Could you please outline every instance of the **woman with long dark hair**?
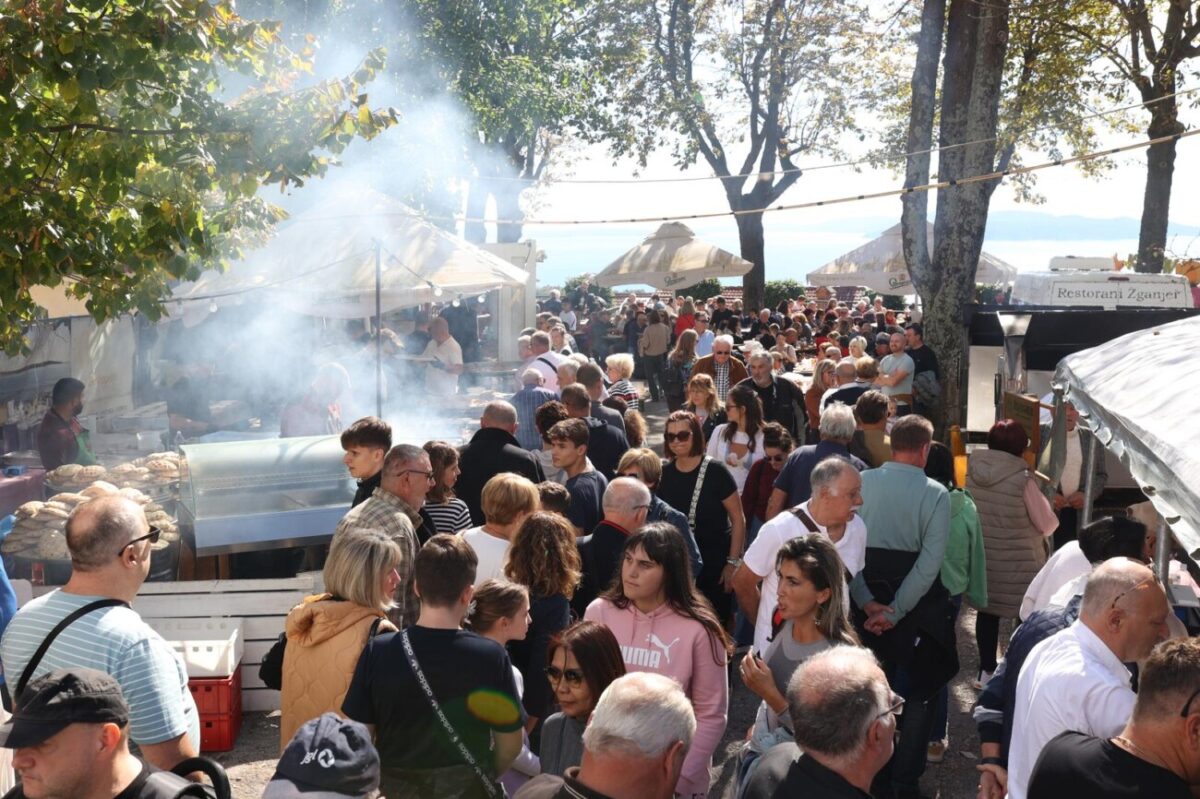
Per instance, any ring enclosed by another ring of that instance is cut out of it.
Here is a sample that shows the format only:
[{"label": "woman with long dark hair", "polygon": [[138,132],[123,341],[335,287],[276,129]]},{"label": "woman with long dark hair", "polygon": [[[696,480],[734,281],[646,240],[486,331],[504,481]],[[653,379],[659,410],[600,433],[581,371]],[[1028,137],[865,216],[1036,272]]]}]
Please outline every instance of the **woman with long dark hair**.
[{"label": "woman with long dark hair", "polygon": [[456,534],[472,527],[469,510],[464,501],[455,497],[453,488],[460,473],[458,449],[443,441],[429,441],[424,444],[423,448],[430,458],[433,483],[428,491],[423,509],[427,511],[435,526],[434,533]]},{"label": "woman with long dark hair", "polygon": [[529,634],[522,640],[513,640],[508,644],[512,661],[524,676],[526,688],[523,698],[531,729],[553,709],[554,701],[551,689],[542,678],[546,665],[547,647],[551,639],[570,624],[570,601],[581,579],[581,562],[573,526],[563,516],[538,510],[524,521],[513,538],[504,569],[507,578],[528,588],[531,596]]},{"label": "woman with long dark hair", "polygon": [[661,376],[665,397],[669,411],[679,410],[685,402],[687,385],[691,375],[691,370],[697,359],[696,349],[698,338],[697,332],[693,329],[687,328],[679,334],[674,347],[668,355]]},{"label": "woman with long dark hair", "polygon": [[732,577],[741,560],[745,547],[746,524],[736,482],[724,464],[705,455],[700,424],[695,415],[680,410],[668,416],[663,446],[670,461],[663,469],[662,479],[656,492],[661,499],[687,517],[704,562],[697,578],[697,585],[723,622],[730,618],[732,610]]},{"label": "woman with long dark hair", "polygon": [[751,467],[757,461],[764,457],[763,414],[762,402],[754,388],[746,384],[740,384],[730,389],[725,404],[727,423],[716,427],[707,442],[706,454],[725,465],[736,483],[738,493],[741,494]]},{"label": "woman with long dark hair", "polygon": [[798,666],[813,655],[839,644],[859,645],[859,640],[849,620],[844,583],[845,568],[832,542],[824,534],[812,533],[790,539],[780,549],[775,563],[779,582],[777,594],[777,616],[782,620],[765,651],[748,653],[740,663],[741,678],[746,686],[762,699],[749,740],[741,756],[739,780],[748,779],[751,764],[774,745],[793,740],[786,696],[788,683]]},{"label": "woman with long dark hair", "polygon": [[554,636],[548,646],[545,679],[560,709],[545,720],[540,739],[540,754],[542,773],[560,776],[569,768],[580,765],[583,752],[582,736],[588,720],[604,690],[616,679],[626,673],[619,645],[610,628],[592,621],[580,621]]},{"label": "woman with long dark hair", "polygon": [[650,671],[670,677],[681,685],[694,707],[697,729],[683,766],[676,792],[684,796],[706,797],[712,755],[724,733],[727,721],[729,683],[726,666],[732,651],[730,639],[710,604],[692,584],[689,560],[681,533],[670,524],[654,522],[628,537],[623,548],[620,572],[608,590],[589,605],[584,618],[607,625],[621,645],[624,662],[628,671]]}]

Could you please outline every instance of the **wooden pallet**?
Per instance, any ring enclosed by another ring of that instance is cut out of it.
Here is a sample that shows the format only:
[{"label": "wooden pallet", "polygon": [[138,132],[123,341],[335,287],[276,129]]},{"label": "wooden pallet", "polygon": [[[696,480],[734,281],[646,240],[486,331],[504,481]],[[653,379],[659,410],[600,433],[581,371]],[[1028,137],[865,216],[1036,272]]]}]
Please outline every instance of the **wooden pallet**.
[{"label": "wooden pallet", "polygon": [[[287,613],[306,596],[324,591],[321,572],[308,572],[294,578],[276,579],[239,579],[144,583],[132,606],[145,620],[229,617],[243,619],[242,629],[244,646],[241,666],[243,709],[249,711],[272,711],[280,708],[279,692],[266,688],[257,675],[261,661],[281,633]],[[53,590],[49,585],[32,587],[32,596],[38,596]]]}]

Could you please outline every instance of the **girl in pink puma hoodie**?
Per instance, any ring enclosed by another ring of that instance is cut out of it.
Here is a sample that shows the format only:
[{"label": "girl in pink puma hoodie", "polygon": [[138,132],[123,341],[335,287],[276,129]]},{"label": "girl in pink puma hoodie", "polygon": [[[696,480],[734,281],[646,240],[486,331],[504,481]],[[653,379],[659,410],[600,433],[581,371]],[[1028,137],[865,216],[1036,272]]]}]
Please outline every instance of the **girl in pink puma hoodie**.
[{"label": "girl in pink puma hoodie", "polygon": [[730,641],[708,602],[693,586],[685,543],[679,532],[670,524],[655,522],[628,537],[623,548],[620,579],[588,606],[584,618],[606,625],[618,640],[627,671],[652,671],[677,680],[692,703],[697,721],[696,732],[685,760],[676,790],[685,799],[703,799],[708,793],[711,758],[725,731],[728,706],[728,679],[726,666],[731,650]]}]

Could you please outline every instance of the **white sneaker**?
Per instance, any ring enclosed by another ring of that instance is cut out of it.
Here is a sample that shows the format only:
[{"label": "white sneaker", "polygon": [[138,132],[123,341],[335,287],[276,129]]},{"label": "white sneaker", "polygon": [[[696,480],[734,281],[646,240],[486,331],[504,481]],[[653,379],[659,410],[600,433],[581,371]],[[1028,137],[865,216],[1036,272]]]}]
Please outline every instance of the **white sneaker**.
[{"label": "white sneaker", "polygon": [[981,670],[978,675],[978,677],[971,683],[976,690],[983,690],[992,677],[994,672],[990,672]]}]

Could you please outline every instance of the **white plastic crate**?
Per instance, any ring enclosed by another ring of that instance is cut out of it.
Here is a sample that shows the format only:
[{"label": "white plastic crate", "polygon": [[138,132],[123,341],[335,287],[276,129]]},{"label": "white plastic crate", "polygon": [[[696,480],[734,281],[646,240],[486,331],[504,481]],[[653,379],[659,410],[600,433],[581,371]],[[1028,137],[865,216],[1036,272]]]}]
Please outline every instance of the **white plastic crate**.
[{"label": "white plastic crate", "polygon": [[146,619],[147,623],[161,635],[182,656],[189,678],[227,677],[233,674],[243,657],[242,619],[224,617],[204,619]]}]

